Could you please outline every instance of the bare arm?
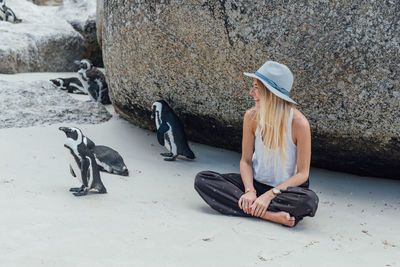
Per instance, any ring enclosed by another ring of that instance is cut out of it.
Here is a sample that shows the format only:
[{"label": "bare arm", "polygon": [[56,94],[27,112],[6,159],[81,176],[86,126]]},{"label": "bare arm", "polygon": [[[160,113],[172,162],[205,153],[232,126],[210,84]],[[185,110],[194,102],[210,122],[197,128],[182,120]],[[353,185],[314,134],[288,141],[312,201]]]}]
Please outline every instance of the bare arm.
[{"label": "bare arm", "polygon": [[254,149],[254,141],[255,137],[254,135],[256,124],[254,120],[254,109],[249,109],[244,116],[243,127],[242,152],[242,157],[240,163],[240,171],[245,190],[245,193],[241,197],[238,202],[239,207],[246,213],[250,213],[250,207],[257,198],[256,191],[254,188],[253,180],[252,157]]},{"label": "bare arm", "polygon": [[254,127],[254,122],[253,118],[254,110],[248,110],[244,117],[243,126],[242,149],[242,156],[240,162],[240,171],[241,175],[245,188],[245,192],[251,191],[255,191],[253,184],[252,156],[254,151],[254,142],[255,138]]}]

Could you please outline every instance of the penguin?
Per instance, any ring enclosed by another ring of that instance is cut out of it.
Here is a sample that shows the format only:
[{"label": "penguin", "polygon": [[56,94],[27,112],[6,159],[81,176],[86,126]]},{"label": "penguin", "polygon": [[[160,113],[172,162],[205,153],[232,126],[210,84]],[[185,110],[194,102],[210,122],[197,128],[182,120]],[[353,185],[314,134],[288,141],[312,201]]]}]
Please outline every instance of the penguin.
[{"label": "penguin", "polygon": [[67,90],[68,93],[85,94],[87,94],[85,89],[82,84],[79,78],[73,77],[71,78],[63,78],[51,79],[50,81],[58,88],[62,90]]},{"label": "penguin", "polygon": [[179,155],[184,157],[188,159],[194,159],[195,155],[189,147],[183,126],[174,112],[164,100],[160,100],[152,103],[152,114],[151,118],[155,120],[157,131],[157,137],[159,144],[166,147],[169,153],[161,153],[161,155],[165,157],[164,160],[169,161],[174,161]]},{"label": "penguin", "polygon": [[123,159],[119,153],[113,149],[107,146],[99,145],[95,145],[95,143],[86,136],[84,138],[84,142],[94,155],[98,166],[100,171],[104,171],[109,173],[114,174],[125,176],[129,176],[129,170],[125,164]]},{"label": "penguin", "polygon": [[84,141],[85,137],[80,129],[76,128],[66,127],[61,127],[58,129],[62,131],[67,135],[67,139],[64,145],[70,152],[70,171],[72,176],[78,178],[82,184],[82,186],[78,188],[70,188],[70,191],[76,196],[82,196],[86,195],[89,191],[93,192],[102,193],[107,193],[107,191],[101,180],[98,166],[96,162],[95,157]]},{"label": "penguin", "polygon": [[87,59],[82,59],[81,61],[77,60],[73,63],[79,65],[79,69],[78,73],[83,80],[88,92],[93,100],[97,102],[101,102],[103,104],[111,104],[108,92],[108,86],[106,82],[104,74],[99,70],[95,67],[93,65],[91,61]]},{"label": "penguin", "polygon": [[0,21],[6,21],[14,23],[21,23],[22,21],[22,20],[17,18],[15,14],[10,8],[6,6],[5,1],[6,0],[0,0]]}]

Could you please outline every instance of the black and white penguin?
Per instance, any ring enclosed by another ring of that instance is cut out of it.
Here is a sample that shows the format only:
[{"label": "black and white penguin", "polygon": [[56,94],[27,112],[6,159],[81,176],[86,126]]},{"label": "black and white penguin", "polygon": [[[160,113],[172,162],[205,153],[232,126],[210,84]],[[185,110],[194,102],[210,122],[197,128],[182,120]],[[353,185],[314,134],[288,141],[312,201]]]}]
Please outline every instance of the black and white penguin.
[{"label": "black and white penguin", "polygon": [[6,0],[0,0],[0,21],[6,21],[14,23],[18,23],[22,22],[22,20],[17,18],[15,14],[10,8],[6,6],[5,1]]},{"label": "black and white penguin", "polygon": [[88,92],[93,100],[97,102],[101,102],[103,104],[111,104],[108,92],[108,86],[106,82],[104,74],[99,70],[95,67],[93,65],[91,61],[87,59],[83,59],[79,61],[76,59],[75,64],[79,65],[79,69],[78,73],[83,80],[86,86]]},{"label": "black and white penguin", "polygon": [[189,147],[185,133],[182,125],[179,119],[173,111],[169,106],[164,100],[160,100],[152,103],[152,120],[154,117],[157,130],[157,137],[159,144],[166,147],[169,153],[161,153],[162,156],[167,157],[163,160],[170,161],[174,161],[178,155],[183,156],[189,159],[194,159],[195,155],[194,154]]},{"label": "black and white penguin", "polygon": [[68,93],[85,94],[87,94],[86,91],[79,78],[73,77],[71,78],[63,78],[51,79],[50,81],[58,88],[62,90],[67,90]]},{"label": "black and white penguin", "polygon": [[84,137],[84,142],[94,155],[98,166],[100,171],[104,171],[109,173],[114,174],[125,176],[129,176],[129,171],[122,157],[118,152],[111,148],[107,146],[100,145],[96,145],[93,141],[86,137]]},{"label": "black and white penguin", "polygon": [[84,141],[85,137],[80,129],[76,128],[66,127],[61,127],[58,129],[65,132],[67,139],[64,145],[70,152],[70,171],[73,176],[78,178],[83,185],[79,188],[71,188],[70,191],[76,196],[81,196],[85,195],[89,192],[103,193],[107,193],[106,189],[103,184],[101,180],[99,170],[95,157]]}]

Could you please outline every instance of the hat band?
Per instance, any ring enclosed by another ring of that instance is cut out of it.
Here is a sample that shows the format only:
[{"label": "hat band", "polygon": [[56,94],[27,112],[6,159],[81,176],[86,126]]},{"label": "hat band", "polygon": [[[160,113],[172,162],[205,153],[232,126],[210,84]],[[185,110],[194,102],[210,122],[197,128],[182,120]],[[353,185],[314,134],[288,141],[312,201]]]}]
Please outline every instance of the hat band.
[{"label": "hat band", "polygon": [[257,76],[266,82],[274,88],[280,92],[287,96],[289,96],[289,91],[288,91],[285,89],[277,85],[276,83],[265,76],[258,72],[255,72],[256,77]]}]

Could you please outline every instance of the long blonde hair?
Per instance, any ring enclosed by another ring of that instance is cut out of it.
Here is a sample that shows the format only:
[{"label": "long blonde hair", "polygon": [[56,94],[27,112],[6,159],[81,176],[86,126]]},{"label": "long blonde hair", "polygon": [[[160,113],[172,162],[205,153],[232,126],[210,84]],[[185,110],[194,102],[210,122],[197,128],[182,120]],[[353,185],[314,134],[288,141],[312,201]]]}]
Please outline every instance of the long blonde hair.
[{"label": "long blonde hair", "polygon": [[260,94],[259,107],[256,111],[255,118],[258,124],[257,126],[259,129],[265,147],[266,161],[270,156],[274,156],[274,166],[276,166],[277,158],[276,152],[279,152],[280,159],[285,172],[286,158],[288,119],[290,115],[290,109],[295,105],[278,97],[267,89],[262,82],[256,79],[258,89]]}]

